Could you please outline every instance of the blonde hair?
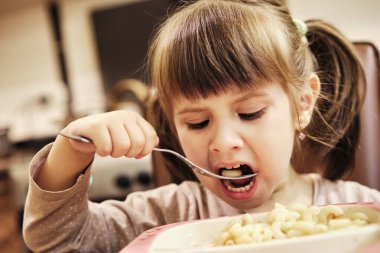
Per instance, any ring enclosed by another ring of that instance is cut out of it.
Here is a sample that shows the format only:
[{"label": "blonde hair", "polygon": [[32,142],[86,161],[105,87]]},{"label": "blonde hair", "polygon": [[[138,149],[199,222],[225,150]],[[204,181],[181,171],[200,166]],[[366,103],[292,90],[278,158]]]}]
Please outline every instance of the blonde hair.
[{"label": "blonde hair", "polygon": [[[346,79],[324,77],[327,72],[332,76],[337,72],[343,75],[342,66],[328,66],[330,71],[323,70],[318,57],[312,54],[309,48],[300,35],[287,8],[282,1],[268,0],[201,0],[185,6],[168,18],[162,25],[153,41],[149,55],[151,75],[151,82],[157,91],[158,99],[163,111],[164,120],[160,119],[161,124],[167,124],[167,129],[171,129],[171,140],[178,142],[172,122],[172,98],[182,96],[188,99],[201,98],[222,93],[233,87],[244,89],[267,84],[273,82],[280,83],[289,96],[292,106],[295,119],[297,118],[296,99],[298,93],[311,73],[315,71],[320,72],[323,84],[331,87],[322,90],[326,101],[336,100],[337,97],[345,96],[351,92],[341,95],[342,90],[346,90]],[[310,126],[304,131],[309,136],[305,149],[315,151],[315,147],[321,148],[334,149],[337,140],[331,141],[317,131],[319,127]],[[321,102],[322,107],[328,106],[316,111],[318,121],[322,119],[325,124],[324,131],[330,130],[328,135],[331,139],[336,128],[324,114],[326,109],[330,114],[326,116],[334,118],[335,112],[330,112],[334,106]],[[302,146],[296,145],[292,162],[296,168],[301,166],[302,157],[305,157]],[[319,23],[310,23],[311,27],[307,35],[314,45],[319,43],[312,33]],[[358,113],[357,107],[358,103],[354,102],[348,112],[354,114]],[[350,119],[344,122],[337,122],[333,119],[335,124],[350,125]],[[317,161],[309,166],[317,168],[322,161]],[[173,146],[180,146],[176,142]],[[344,38],[339,35],[339,40]]]}]

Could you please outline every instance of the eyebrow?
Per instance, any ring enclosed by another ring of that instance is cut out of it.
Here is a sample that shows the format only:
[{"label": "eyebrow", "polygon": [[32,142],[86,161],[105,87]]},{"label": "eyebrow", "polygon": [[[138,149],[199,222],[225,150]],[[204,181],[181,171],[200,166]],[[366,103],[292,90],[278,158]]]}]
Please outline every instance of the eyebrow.
[{"label": "eyebrow", "polygon": [[176,113],[176,115],[179,115],[187,113],[199,112],[204,111],[204,109],[200,107],[194,107],[190,108],[185,108]]},{"label": "eyebrow", "polygon": [[[259,97],[266,96],[267,94],[266,92],[261,90],[255,89],[255,90],[242,94],[244,95],[239,95],[235,97],[232,101],[232,104],[234,104],[248,99],[254,97]],[[185,108],[176,113],[176,115],[182,115],[180,114],[191,113],[200,112],[204,111],[204,108],[202,107],[192,107],[190,108]]]},{"label": "eyebrow", "polygon": [[234,98],[232,103],[235,103],[243,101],[253,97],[262,97],[267,95],[268,93],[264,91],[261,89],[254,89],[253,91],[249,91],[249,92],[242,94],[244,95],[238,95],[235,99]]}]

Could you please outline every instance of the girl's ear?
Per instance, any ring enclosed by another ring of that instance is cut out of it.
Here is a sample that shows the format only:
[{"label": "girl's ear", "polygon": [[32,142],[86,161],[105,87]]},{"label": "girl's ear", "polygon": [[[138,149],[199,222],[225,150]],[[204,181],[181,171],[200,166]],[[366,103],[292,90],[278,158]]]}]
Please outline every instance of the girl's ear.
[{"label": "girl's ear", "polygon": [[314,73],[312,73],[309,78],[305,84],[300,97],[299,98],[298,111],[299,109],[299,129],[297,130],[301,130],[308,126],[309,122],[310,123],[315,104],[320,92],[320,80],[318,76]]}]

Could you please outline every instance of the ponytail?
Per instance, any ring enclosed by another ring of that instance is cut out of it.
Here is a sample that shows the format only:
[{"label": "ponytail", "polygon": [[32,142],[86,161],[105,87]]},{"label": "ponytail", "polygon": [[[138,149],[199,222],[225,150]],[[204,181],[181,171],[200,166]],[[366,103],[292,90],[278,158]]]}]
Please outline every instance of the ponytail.
[{"label": "ponytail", "polygon": [[352,170],[355,163],[355,155],[359,140],[360,125],[359,116],[360,110],[364,99],[365,87],[365,77],[361,62],[352,43],[347,40],[337,29],[330,25],[319,20],[307,20],[308,31],[306,35],[309,43],[309,47],[314,57],[314,64],[315,70],[319,77],[321,82],[321,95],[317,102],[315,110],[310,124],[305,130],[305,134],[310,137],[302,143],[302,149],[307,151],[303,155],[304,162],[320,172],[327,178],[333,180],[340,178]]}]

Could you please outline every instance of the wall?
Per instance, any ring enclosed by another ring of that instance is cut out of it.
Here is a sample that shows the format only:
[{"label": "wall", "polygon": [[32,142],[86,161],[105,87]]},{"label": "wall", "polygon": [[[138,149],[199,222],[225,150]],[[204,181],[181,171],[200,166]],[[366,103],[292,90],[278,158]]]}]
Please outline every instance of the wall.
[{"label": "wall", "polygon": [[327,21],[333,24],[343,32],[349,39],[356,41],[371,41],[380,49],[380,31],[379,27],[380,21],[380,0],[363,0],[359,1],[353,0],[320,0],[316,1],[308,0],[287,0],[290,9],[292,13],[293,17],[304,20],[312,18],[319,18]]},{"label": "wall", "polygon": [[106,104],[103,86],[100,74],[100,67],[98,61],[95,45],[93,28],[91,22],[91,13],[97,9],[108,8],[124,4],[133,3],[147,0],[58,0],[60,10],[63,41],[63,45],[65,52],[65,56],[67,63],[68,77],[71,90],[73,112],[75,116],[81,116],[103,111],[105,110]]},{"label": "wall", "polygon": [[48,135],[55,135],[55,129],[59,127],[59,122],[63,121],[66,113],[66,91],[61,79],[52,29],[46,1],[27,0],[1,0],[0,5],[0,122],[0,127],[7,127],[11,129],[10,133],[12,141],[20,141],[32,138],[46,137]]},{"label": "wall", "polygon": [[[15,141],[50,134],[54,134],[54,130],[58,128],[66,113],[67,105],[67,88],[63,82],[60,74],[55,42],[47,6],[49,0],[0,0],[0,127],[10,125],[12,129],[12,137]],[[99,68],[96,64],[97,60],[94,52],[88,19],[88,12],[96,8],[101,8],[105,5],[113,5],[144,0],[56,0],[57,4],[62,7],[62,32],[67,35],[63,43],[66,53],[70,83],[88,93],[94,94],[90,101],[74,97],[79,114],[83,111],[88,112],[92,103],[100,107],[93,110],[103,110],[104,102],[97,91],[93,90],[96,85],[100,86]],[[339,28],[352,40],[367,40],[375,43],[380,49],[380,34],[378,26],[380,22],[380,0],[364,0],[360,1],[348,0],[321,0],[317,1],[305,0],[287,0],[294,17],[302,19],[315,18],[322,18],[334,24]],[[84,94],[80,91],[74,94]]]}]

